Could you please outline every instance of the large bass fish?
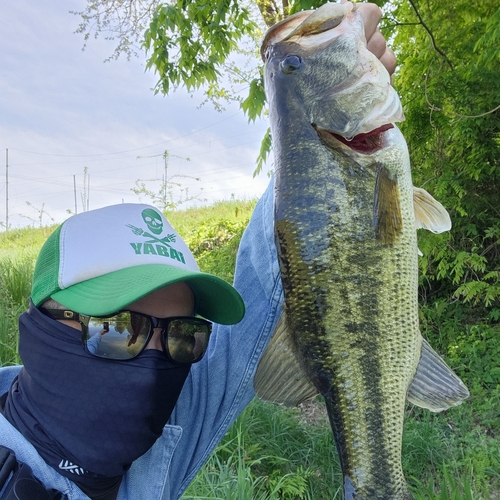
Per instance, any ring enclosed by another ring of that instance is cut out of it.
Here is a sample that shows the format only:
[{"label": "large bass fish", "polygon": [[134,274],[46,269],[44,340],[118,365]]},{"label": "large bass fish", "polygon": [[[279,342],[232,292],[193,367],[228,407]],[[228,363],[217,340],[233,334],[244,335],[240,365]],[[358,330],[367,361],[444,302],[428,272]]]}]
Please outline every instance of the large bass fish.
[{"label": "large bass fish", "polygon": [[413,188],[406,142],[394,123],[404,120],[400,102],[383,65],[367,50],[362,19],[354,3],[326,4],[314,12],[300,12],[269,29],[262,46],[275,160],[275,234],[285,298],[284,316],[259,367],[255,382],[258,396],[292,405],[319,392],[324,396],[343,471],[345,500],[406,500],[412,498],[401,469],[401,449],[405,399],[436,412],[457,404],[469,394],[465,386],[421,337],[418,318],[418,266],[417,227],[440,233],[452,227],[446,210],[425,190]]}]

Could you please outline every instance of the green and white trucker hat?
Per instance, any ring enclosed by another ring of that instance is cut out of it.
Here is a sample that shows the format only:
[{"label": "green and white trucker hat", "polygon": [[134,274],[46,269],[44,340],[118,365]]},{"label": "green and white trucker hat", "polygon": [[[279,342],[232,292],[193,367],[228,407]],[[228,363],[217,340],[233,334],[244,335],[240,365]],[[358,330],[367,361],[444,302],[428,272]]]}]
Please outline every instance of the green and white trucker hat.
[{"label": "green and white trucker hat", "polygon": [[195,294],[198,314],[212,321],[223,324],[233,324],[242,320],[245,310],[242,298],[232,286],[220,278],[200,271],[190,250],[160,211],[153,207],[142,204],[120,204],[86,212],[71,217],[55,230],[42,247],[35,266],[32,290],[33,303],[38,306],[50,297],[66,307],[80,313],[96,316],[101,316],[117,312],[133,302],[158,289],[180,281],[187,282]]}]

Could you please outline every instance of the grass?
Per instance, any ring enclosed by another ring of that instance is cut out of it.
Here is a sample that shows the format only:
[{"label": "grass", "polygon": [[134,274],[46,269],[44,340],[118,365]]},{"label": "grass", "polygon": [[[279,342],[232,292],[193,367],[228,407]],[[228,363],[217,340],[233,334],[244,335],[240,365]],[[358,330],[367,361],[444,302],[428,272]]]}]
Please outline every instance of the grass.
[{"label": "grass", "polygon": [[312,425],[301,418],[301,411],[286,409],[279,406],[255,400],[239,417],[210,459],[183,496],[183,500],[199,498],[244,499],[283,500],[303,499],[338,498],[341,481],[336,453],[330,429],[325,425]]},{"label": "grass", "polygon": [[3,258],[0,258],[0,366],[6,365],[19,364],[20,360],[18,353],[18,339],[17,318],[21,312],[27,309],[28,305],[28,300],[31,289],[31,278],[38,249],[38,246],[36,252],[31,249],[22,252],[18,252],[15,258],[13,252],[5,252]]},{"label": "grass", "polygon": [[[500,500],[500,453],[498,443],[500,436],[500,327],[481,323],[471,324],[451,318],[434,317],[425,306],[422,311],[430,342],[437,351],[446,354],[446,360],[458,373],[470,389],[471,398],[458,407],[436,414],[408,405],[404,427],[403,450],[403,469],[416,500]],[[323,403],[318,399],[296,410],[254,400],[238,419],[184,495],[183,500],[207,499],[236,500],[305,500],[342,499],[342,480],[335,446]],[[246,202],[231,202],[169,214],[168,218],[194,251],[202,270],[215,273],[231,282],[238,242],[255,204],[255,200]],[[16,230],[0,234],[0,365],[19,363],[17,352],[17,316],[27,305],[35,256],[46,238],[54,228]]]},{"label": "grass", "polygon": [[50,226],[35,229],[33,228],[24,228],[0,232],[0,259],[3,260],[6,256],[16,260],[18,256],[28,252],[36,256],[44,242],[57,226]]},{"label": "grass", "polygon": [[212,205],[190,209],[167,212],[166,215],[169,221],[172,225],[184,238],[196,232],[198,226],[209,224],[217,224],[223,221],[235,222],[242,221],[247,222],[256,204],[256,198],[244,201],[228,201],[218,202]]}]

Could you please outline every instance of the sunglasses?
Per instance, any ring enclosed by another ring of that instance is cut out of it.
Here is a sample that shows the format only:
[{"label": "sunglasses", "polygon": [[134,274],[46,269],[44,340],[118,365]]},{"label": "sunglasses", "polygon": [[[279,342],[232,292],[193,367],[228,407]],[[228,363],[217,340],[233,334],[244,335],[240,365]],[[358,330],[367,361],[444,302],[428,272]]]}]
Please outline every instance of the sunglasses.
[{"label": "sunglasses", "polygon": [[168,359],[177,363],[191,364],[200,361],[206,351],[212,328],[211,322],[195,317],[182,317],[158,318],[140,313],[128,311],[122,311],[106,316],[91,316],[78,313],[68,310],[39,308],[43,313],[56,320],[69,320],[78,321],[82,328],[82,342],[85,350],[90,354],[97,357],[116,360],[129,360],[135,358],[144,350],[151,339],[155,328],[161,328],[161,343],[163,352]]}]

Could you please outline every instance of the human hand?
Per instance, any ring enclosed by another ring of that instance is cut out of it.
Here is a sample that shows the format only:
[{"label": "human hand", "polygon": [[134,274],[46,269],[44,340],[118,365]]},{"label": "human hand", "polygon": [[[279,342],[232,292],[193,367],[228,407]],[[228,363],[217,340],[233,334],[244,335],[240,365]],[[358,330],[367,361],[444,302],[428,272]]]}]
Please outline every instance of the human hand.
[{"label": "human hand", "polygon": [[365,34],[367,41],[367,48],[374,54],[375,54],[386,68],[390,75],[394,73],[396,66],[396,58],[394,53],[386,44],[386,40],[378,28],[378,25],[382,16],[381,9],[376,5],[372,3],[357,3],[356,6],[363,18],[365,29]]}]

